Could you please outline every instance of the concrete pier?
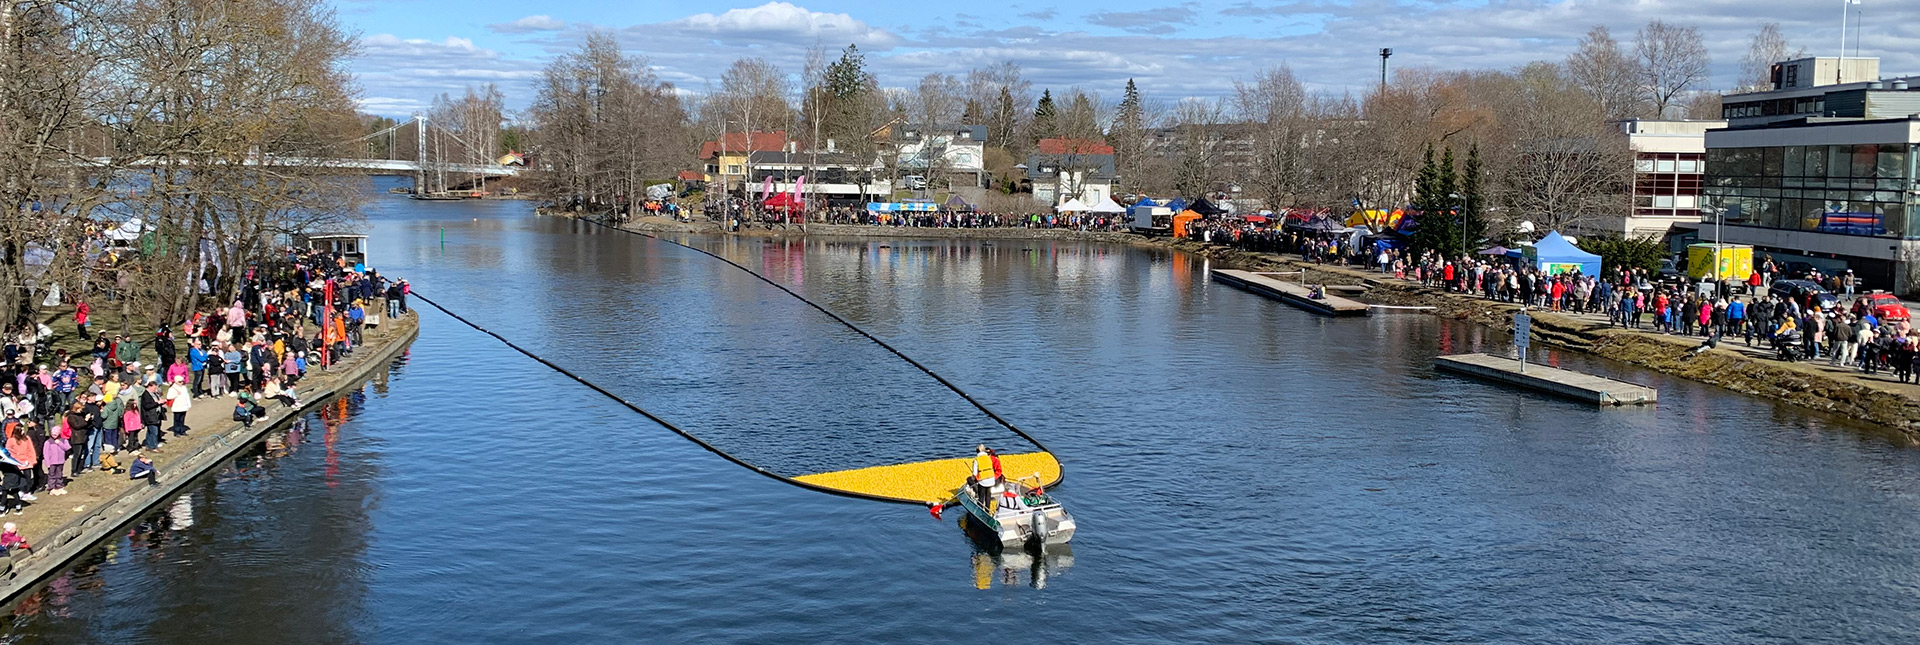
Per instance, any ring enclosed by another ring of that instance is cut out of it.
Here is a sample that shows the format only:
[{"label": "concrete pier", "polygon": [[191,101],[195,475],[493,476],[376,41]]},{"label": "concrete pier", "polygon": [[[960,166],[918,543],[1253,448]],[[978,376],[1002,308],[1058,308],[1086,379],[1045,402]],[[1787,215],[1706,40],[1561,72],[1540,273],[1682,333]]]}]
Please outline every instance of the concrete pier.
[{"label": "concrete pier", "polygon": [[1650,387],[1538,364],[1527,364],[1525,374],[1520,372],[1521,364],[1517,359],[1481,353],[1438,357],[1435,368],[1443,370],[1520,386],[1575,400],[1601,405],[1644,405],[1657,403],[1657,390]]},{"label": "concrete pier", "polygon": [[1311,298],[1312,288],[1304,285],[1282,281],[1248,271],[1225,269],[1211,270],[1211,276],[1214,280],[1290,304],[1312,312],[1330,316],[1366,316],[1370,308],[1366,304],[1334,295],[1330,292],[1322,299]]}]

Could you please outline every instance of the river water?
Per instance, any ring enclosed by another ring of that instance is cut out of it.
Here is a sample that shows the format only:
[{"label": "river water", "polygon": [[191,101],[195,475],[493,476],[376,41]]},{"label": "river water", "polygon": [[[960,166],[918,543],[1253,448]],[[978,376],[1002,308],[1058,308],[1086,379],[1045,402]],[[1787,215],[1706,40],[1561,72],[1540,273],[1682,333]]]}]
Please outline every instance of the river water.
[{"label": "river water", "polygon": [[[13,643],[381,642],[1196,642],[1907,642],[1920,631],[1919,450],[1849,422],[1597,360],[1541,350],[1536,359],[1586,367],[1662,388],[1657,410],[1603,410],[1434,373],[1435,354],[1510,347],[1499,333],[1413,314],[1330,321],[1205,280],[1205,261],[1171,252],[1053,241],[695,240],[812,297],[918,358],[1050,445],[1064,462],[1068,482],[1057,491],[1082,526],[1070,549],[1037,555],[979,553],[954,525],[915,508],[838,498],[793,487],[733,465],[435,311],[422,310],[423,335],[389,374],[246,454],[13,605],[5,636]],[[789,474],[967,453],[976,441],[1013,441],[966,404],[817,312],[713,259],[657,241],[532,214],[527,202],[418,203],[383,197],[371,214],[373,263],[454,309],[752,461]]]}]

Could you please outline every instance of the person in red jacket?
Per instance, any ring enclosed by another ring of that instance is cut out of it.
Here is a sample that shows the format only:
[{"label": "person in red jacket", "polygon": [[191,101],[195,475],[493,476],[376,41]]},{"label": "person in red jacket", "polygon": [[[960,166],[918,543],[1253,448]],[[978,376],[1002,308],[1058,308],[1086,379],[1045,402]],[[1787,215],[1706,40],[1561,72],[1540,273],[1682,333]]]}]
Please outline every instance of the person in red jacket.
[{"label": "person in red jacket", "polygon": [[88,328],[89,324],[90,306],[84,301],[77,302],[74,316],[76,325],[80,338],[84,340],[90,340]]}]

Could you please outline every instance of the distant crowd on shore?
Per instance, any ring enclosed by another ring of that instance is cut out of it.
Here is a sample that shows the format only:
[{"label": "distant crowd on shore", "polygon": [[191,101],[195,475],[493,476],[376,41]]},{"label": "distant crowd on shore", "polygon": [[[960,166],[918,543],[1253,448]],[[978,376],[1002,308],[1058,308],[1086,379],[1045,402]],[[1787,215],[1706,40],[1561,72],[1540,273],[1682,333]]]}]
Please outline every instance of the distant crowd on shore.
[{"label": "distant crowd on shore", "polygon": [[1782,361],[1826,360],[1831,367],[1849,367],[1867,373],[1891,371],[1900,382],[1919,382],[1920,337],[1903,306],[1883,313],[1866,296],[1854,298],[1857,282],[1850,273],[1827,275],[1814,271],[1805,280],[1839,292],[1773,289],[1783,277],[1779,267],[1767,257],[1741,285],[1721,285],[1653,274],[1643,268],[1624,270],[1609,267],[1602,276],[1588,276],[1576,271],[1550,275],[1534,267],[1498,256],[1443,257],[1431,251],[1412,258],[1402,250],[1351,244],[1348,236],[1319,236],[1233,222],[1214,222],[1196,227],[1201,239],[1257,252],[1296,253],[1308,261],[1365,267],[1393,277],[1491,300],[1521,304],[1548,311],[1605,315],[1612,325],[1667,334],[1700,336],[1716,346],[1722,339],[1738,338],[1748,346],[1765,345]]},{"label": "distant crowd on shore", "polygon": [[305,375],[350,355],[361,341],[364,327],[377,324],[382,310],[389,319],[408,314],[406,280],[391,281],[372,270],[358,270],[337,253],[288,249],[273,261],[248,267],[231,303],[195,312],[176,325],[162,324],[151,334],[96,334],[89,294],[110,302],[124,296],[111,287],[94,294],[71,292],[73,333],[91,344],[91,351],[75,352],[51,346],[62,337],[48,322],[7,333],[0,367],[0,512],[18,515],[41,494],[62,496],[73,479],[101,471],[157,483],[159,474],[149,454],[164,451],[168,440],[193,431],[186,418],[199,400],[231,398],[231,420],[249,425],[273,404],[299,406],[298,384]]},{"label": "distant crowd on shore", "polygon": [[807,223],[915,228],[1012,228],[1115,232],[1131,230],[1124,214],[1070,213],[1032,214],[1004,213],[974,210],[946,210],[927,212],[872,211],[861,208],[837,206],[814,210],[804,215],[798,212],[788,213],[780,210],[751,209],[745,200],[733,198],[725,200],[711,200],[702,207],[709,218],[735,230],[745,227],[773,228],[798,225],[803,218]]}]

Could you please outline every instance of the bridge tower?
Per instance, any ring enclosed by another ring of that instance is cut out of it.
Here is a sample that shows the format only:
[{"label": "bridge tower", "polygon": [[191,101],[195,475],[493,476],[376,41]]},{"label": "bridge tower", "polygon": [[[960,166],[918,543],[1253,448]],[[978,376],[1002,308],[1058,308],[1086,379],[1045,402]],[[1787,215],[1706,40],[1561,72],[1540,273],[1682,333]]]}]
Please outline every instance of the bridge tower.
[{"label": "bridge tower", "polygon": [[416,150],[416,170],[414,179],[413,190],[415,195],[425,195],[428,190],[428,186],[426,178],[426,148],[425,139],[427,132],[427,117],[423,114],[415,114],[417,152]]}]

